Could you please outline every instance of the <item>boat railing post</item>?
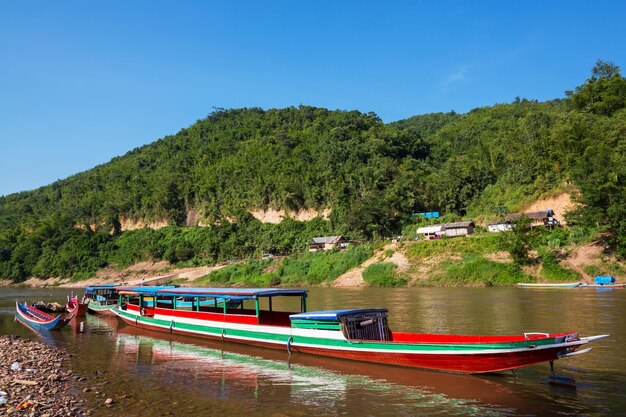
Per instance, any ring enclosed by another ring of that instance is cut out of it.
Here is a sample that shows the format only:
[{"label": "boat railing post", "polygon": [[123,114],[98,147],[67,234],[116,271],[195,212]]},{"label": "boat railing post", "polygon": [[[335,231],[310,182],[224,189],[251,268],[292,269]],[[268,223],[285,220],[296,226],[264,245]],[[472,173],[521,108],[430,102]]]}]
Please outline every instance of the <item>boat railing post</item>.
[{"label": "boat railing post", "polygon": [[200,311],[200,304],[199,297],[195,297],[194,299],[195,303],[195,311]]},{"label": "boat railing post", "polygon": [[176,309],[177,305],[177,300],[176,296],[173,296],[172,299],[172,309]]},{"label": "boat railing post", "polygon": [[257,298],[259,297],[255,298],[255,310],[257,318],[259,317],[259,298]]},{"label": "boat railing post", "polygon": [[223,298],[223,314],[226,315],[227,313],[227,299],[225,298]]}]

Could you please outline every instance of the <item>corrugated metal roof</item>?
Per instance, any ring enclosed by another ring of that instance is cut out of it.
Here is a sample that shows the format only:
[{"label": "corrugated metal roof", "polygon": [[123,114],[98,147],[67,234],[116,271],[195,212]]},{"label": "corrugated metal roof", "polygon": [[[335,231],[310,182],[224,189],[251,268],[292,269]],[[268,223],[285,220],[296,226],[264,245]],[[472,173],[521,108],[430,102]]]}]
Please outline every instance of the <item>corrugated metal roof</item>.
[{"label": "corrugated metal roof", "polygon": [[442,230],[452,229],[459,228],[464,228],[469,227],[474,225],[474,222],[470,220],[471,221],[464,221],[451,223],[443,224],[442,226]]},{"label": "corrugated metal roof", "polygon": [[433,225],[435,226],[430,226],[422,227],[418,228],[416,232],[418,234],[427,234],[439,232],[443,229],[441,225]]},{"label": "corrugated metal roof", "polygon": [[341,236],[330,236],[326,237],[316,237],[311,240],[315,244],[329,244],[336,243],[343,237]]},{"label": "corrugated metal roof", "polygon": [[549,210],[534,212],[529,212],[521,214],[519,213],[515,213],[507,215],[504,220],[506,221],[517,220],[523,216],[533,220],[541,219],[545,219],[549,217],[554,216],[553,210],[549,209]]}]

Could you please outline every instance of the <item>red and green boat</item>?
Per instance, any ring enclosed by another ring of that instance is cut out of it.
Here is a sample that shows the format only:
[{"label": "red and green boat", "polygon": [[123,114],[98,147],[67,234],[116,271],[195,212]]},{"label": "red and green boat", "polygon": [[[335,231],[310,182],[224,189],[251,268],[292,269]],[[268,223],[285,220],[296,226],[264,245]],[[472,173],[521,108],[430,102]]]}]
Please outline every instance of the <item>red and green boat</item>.
[{"label": "red and green boat", "polygon": [[109,285],[90,286],[85,288],[85,293],[83,297],[83,302],[88,304],[87,308],[89,313],[103,315],[114,316],[112,309],[117,306],[118,299],[118,295],[115,290],[120,284],[107,284]]},{"label": "red and green boat", "polygon": [[[131,326],[169,333],[188,335],[284,350],[347,359],[458,373],[486,373],[513,369],[588,352],[591,348],[579,349],[584,345],[608,335],[581,337],[576,333],[528,333],[512,336],[451,335],[392,332],[388,325],[386,309],[350,309],[310,312],[306,312],[307,290],[263,288],[255,289],[221,288],[117,287],[119,306],[111,311]],[[277,297],[296,297],[300,299],[300,312],[274,311],[272,300]],[[177,306],[178,300],[191,301],[184,306]]]}]

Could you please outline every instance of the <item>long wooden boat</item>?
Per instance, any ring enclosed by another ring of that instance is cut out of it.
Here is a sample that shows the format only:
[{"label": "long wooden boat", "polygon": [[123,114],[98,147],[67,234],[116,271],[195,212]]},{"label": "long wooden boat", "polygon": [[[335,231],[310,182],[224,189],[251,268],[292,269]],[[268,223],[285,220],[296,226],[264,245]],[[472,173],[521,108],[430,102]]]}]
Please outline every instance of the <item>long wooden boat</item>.
[{"label": "long wooden boat", "polygon": [[85,293],[83,297],[83,301],[88,301],[88,309],[89,313],[112,316],[115,316],[112,309],[117,306],[118,298],[117,293],[114,288],[119,287],[119,284],[107,284],[109,285],[89,286],[85,288]]},{"label": "long wooden boat", "polygon": [[516,283],[516,285],[522,288],[575,288],[580,286],[581,284],[579,281],[574,283]]},{"label": "long wooden boat", "polygon": [[63,319],[59,316],[54,317],[33,307],[29,306],[26,303],[22,304],[16,301],[16,316],[18,320],[37,331],[44,330],[59,330],[69,323],[73,317],[73,314]]},{"label": "long wooden boat", "polygon": [[596,288],[603,289],[601,288],[609,289],[614,288],[618,289],[622,288],[626,288],[626,284],[621,283],[603,284],[595,284],[581,283],[581,285],[577,287],[580,288]]},{"label": "long wooden boat", "polygon": [[[589,342],[608,336],[579,337],[578,333],[529,333],[513,336],[488,336],[417,334],[391,331],[387,323],[387,309],[353,309],[311,312],[306,312],[307,290],[295,289],[182,288],[164,289],[145,287],[121,287],[116,289],[119,295],[119,306],[112,311],[129,325],[163,332],[195,336],[285,350],[347,359],[459,373],[481,373],[508,370],[588,352],[590,348],[578,350]],[[272,301],[276,297],[298,297],[300,301],[300,312],[274,311]],[[180,296],[194,300],[192,307],[179,308],[175,302]],[[213,300],[213,306],[203,305],[201,301]],[[154,300],[150,306],[144,299]],[[232,308],[232,303],[237,303],[240,307]],[[230,300],[218,305],[219,300]]]},{"label": "long wooden boat", "polygon": [[76,317],[84,317],[86,314],[90,300],[83,298],[83,301],[79,301],[77,296],[72,295],[67,297],[66,311],[70,314]]}]

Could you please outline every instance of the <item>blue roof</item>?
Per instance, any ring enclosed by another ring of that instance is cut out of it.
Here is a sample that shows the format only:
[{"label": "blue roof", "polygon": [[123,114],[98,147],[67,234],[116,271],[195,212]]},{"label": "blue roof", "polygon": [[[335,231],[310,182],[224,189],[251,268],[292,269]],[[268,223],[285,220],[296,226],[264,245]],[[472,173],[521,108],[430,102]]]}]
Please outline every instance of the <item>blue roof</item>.
[{"label": "blue roof", "polygon": [[289,316],[291,320],[306,320],[329,321],[338,321],[339,317],[346,315],[362,313],[381,312],[387,312],[387,309],[382,309],[370,308],[368,309],[355,309],[333,310],[318,311],[294,314]]},{"label": "blue roof", "polygon": [[171,289],[177,288],[177,286],[121,286],[114,288],[119,292],[133,292],[139,294],[153,294],[160,290]]},{"label": "blue roof", "polygon": [[171,296],[196,297],[200,296],[233,299],[248,299],[260,297],[300,295],[306,295],[309,290],[299,289],[286,289],[264,288],[215,288],[193,287],[122,287],[117,290],[133,292],[140,294]]},{"label": "blue roof", "polygon": [[85,291],[92,291],[102,289],[112,289],[121,286],[121,284],[101,284],[103,285],[99,285],[89,286],[85,287]]}]

